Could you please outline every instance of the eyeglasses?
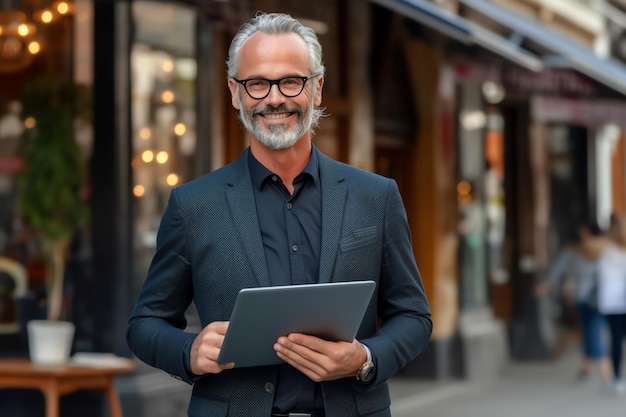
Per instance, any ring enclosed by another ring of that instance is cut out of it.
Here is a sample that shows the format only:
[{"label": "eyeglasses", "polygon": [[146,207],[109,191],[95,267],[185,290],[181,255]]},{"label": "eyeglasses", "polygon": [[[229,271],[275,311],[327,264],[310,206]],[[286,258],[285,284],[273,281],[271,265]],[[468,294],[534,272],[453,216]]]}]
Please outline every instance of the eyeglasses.
[{"label": "eyeglasses", "polygon": [[251,78],[242,80],[232,77],[236,82],[242,84],[249,96],[254,99],[261,100],[268,96],[273,85],[277,85],[280,92],[282,94],[286,97],[291,98],[298,96],[304,89],[306,82],[310,79],[319,75],[321,73],[316,73],[306,77],[289,76],[274,80],[270,80],[263,78]]}]

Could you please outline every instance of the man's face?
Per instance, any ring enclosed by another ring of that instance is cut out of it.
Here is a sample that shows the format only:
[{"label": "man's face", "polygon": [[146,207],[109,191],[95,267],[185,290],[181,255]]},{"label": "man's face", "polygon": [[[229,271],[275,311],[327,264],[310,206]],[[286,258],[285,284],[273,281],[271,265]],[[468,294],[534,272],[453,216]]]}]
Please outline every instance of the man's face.
[{"label": "man's face", "polygon": [[[279,90],[277,85],[272,85],[269,93],[264,99],[255,99],[249,96],[244,88],[232,79],[228,80],[232,104],[236,108],[245,127],[259,142],[272,149],[284,149],[293,145],[306,134],[319,116],[312,110],[321,104],[321,90],[324,77],[318,76],[306,81],[303,91],[298,96],[290,98],[283,95]],[[241,49],[238,79],[262,78],[273,80],[288,76],[307,77],[311,75],[309,55],[305,42],[296,34],[274,35],[259,32],[252,36]]]}]

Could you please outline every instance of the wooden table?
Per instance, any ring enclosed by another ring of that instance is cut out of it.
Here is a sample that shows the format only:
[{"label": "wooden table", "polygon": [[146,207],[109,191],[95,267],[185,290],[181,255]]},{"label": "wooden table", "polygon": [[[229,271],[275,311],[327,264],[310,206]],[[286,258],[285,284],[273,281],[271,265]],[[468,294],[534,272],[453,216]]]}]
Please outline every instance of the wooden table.
[{"label": "wooden table", "polygon": [[0,388],[28,388],[40,390],[44,394],[46,413],[46,417],[58,417],[60,396],[84,389],[104,391],[108,399],[111,417],[122,417],[121,405],[115,388],[114,377],[118,374],[132,371],[136,365],[132,360],[118,358],[114,364],[105,366],[76,366],[71,364],[62,366],[38,366],[31,363],[29,359],[17,358],[15,359],[0,359]]}]

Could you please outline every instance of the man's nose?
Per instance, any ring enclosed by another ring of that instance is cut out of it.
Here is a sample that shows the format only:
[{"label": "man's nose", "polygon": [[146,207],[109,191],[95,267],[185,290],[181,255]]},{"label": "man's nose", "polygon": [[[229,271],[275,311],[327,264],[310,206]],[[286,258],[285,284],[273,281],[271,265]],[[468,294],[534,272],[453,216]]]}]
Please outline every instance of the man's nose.
[{"label": "man's nose", "polygon": [[272,102],[283,102],[286,98],[282,93],[279,88],[278,84],[272,84],[274,85],[270,85],[270,90],[268,95],[266,98],[267,101]]}]

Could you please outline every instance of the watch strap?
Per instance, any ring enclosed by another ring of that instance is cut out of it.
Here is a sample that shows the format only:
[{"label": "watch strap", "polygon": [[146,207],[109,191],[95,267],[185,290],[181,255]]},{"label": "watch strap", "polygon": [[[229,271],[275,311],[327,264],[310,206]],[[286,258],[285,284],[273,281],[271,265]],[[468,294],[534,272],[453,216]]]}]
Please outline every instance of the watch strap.
[{"label": "watch strap", "polygon": [[369,348],[365,344],[361,343],[366,352],[366,360],[360,368],[358,369],[356,377],[357,381],[361,382],[366,383],[370,381],[372,377],[374,364],[371,352]]}]

